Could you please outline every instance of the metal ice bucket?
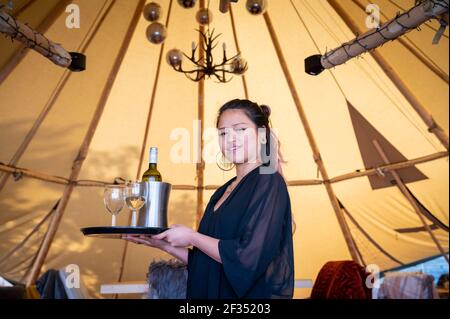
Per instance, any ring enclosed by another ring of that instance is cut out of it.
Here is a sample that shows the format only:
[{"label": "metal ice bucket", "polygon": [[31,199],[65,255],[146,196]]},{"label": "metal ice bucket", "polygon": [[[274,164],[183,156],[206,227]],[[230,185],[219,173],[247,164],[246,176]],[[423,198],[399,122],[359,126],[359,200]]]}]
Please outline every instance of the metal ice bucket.
[{"label": "metal ice bucket", "polygon": [[166,228],[168,227],[167,216],[168,205],[170,193],[172,185],[168,183],[151,181],[152,182],[144,182],[148,184],[148,192],[147,199],[145,204],[139,211],[137,226],[140,227],[149,227]]}]

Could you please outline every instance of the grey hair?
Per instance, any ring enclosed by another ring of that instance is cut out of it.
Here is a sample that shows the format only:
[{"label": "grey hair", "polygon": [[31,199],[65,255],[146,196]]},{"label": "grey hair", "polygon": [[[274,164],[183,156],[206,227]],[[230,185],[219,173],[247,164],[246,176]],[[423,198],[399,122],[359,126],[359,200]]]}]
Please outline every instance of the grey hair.
[{"label": "grey hair", "polygon": [[187,277],[187,268],[185,264],[177,260],[172,259],[170,260],[154,261],[150,264],[147,276],[149,287],[147,298],[150,299],[186,299]]}]

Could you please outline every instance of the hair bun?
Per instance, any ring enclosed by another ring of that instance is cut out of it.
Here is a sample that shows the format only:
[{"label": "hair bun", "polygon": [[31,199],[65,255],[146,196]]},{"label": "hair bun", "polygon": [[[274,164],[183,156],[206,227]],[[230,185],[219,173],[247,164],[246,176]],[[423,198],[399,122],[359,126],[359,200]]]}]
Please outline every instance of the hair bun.
[{"label": "hair bun", "polygon": [[271,114],[271,110],[269,106],[265,105],[262,105],[260,106],[263,113],[268,119]]}]

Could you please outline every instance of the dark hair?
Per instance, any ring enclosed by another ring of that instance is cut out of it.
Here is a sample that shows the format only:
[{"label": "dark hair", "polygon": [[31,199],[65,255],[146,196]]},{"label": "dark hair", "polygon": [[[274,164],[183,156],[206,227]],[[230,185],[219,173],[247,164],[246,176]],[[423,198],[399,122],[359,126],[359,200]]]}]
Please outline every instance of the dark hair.
[{"label": "dark hair", "polygon": [[[271,112],[270,106],[265,105],[259,105],[256,103],[246,99],[235,99],[226,103],[219,109],[217,118],[216,123],[216,128],[218,127],[219,121],[222,114],[227,110],[242,110],[255,125],[259,128],[265,128],[266,136],[266,140],[265,149],[261,147],[261,156],[263,163],[262,165],[266,166],[270,166],[270,159],[268,159],[270,156],[271,136],[271,132],[269,124],[269,119]],[[267,162],[263,161],[268,158]]]}]

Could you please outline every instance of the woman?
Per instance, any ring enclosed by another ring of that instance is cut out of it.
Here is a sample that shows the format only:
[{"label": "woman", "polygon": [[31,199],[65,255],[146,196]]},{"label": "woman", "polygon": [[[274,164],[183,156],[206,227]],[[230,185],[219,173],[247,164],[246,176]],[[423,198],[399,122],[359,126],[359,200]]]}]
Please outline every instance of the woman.
[{"label": "woman", "polygon": [[264,105],[260,106],[252,101],[235,99],[223,105],[219,111],[217,125],[221,150],[227,160],[235,165],[237,175],[219,188],[212,196],[207,206],[197,232],[183,225],[173,225],[166,231],[158,235],[137,237],[127,236],[124,239],[137,243],[159,248],[187,264],[188,274],[187,299],[208,298],[292,298],[294,283],[294,269],[290,199],[285,181],[277,169],[281,170],[278,158],[277,144],[269,126],[270,107]]}]

